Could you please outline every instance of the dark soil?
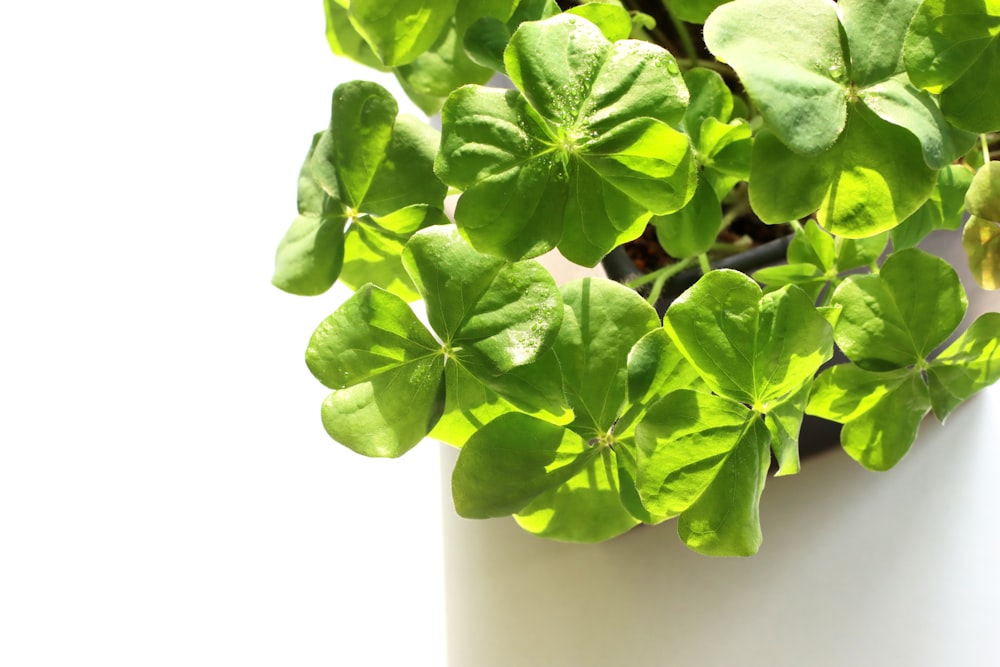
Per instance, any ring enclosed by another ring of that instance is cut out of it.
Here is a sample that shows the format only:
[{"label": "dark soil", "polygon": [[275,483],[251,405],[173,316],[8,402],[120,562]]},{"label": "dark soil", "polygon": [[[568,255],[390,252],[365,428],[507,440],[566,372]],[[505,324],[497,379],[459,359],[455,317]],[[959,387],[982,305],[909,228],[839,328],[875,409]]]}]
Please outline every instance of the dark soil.
[{"label": "dark soil", "polygon": [[[741,249],[751,248],[791,234],[792,230],[789,224],[769,225],[764,223],[752,214],[735,220],[731,225],[719,233],[717,241],[720,245],[743,244]],[[677,260],[666,253],[658,242],[655,228],[648,224],[642,235],[638,239],[624,244],[624,249],[640,273],[647,273],[676,262]],[[716,252],[709,254],[710,259],[717,259],[731,253]]]}]

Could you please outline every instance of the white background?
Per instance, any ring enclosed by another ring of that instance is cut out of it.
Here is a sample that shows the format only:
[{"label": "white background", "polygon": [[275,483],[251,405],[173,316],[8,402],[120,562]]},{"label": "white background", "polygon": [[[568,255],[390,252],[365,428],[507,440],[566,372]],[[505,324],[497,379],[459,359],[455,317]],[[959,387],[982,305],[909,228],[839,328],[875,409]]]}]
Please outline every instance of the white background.
[{"label": "white background", "polygon": [[312,133],[326,125],[334,83],[368,74],[332,57],[324,41],[321,0],[285,2],[51,2],[5,3],[0,16],[0,665],[442,665],[447,651],[452,667],[590,665],[733,665],[996,665],[998,660],[1000,466],[995,426],[1000,396],[997,386],[957,412],[946,430],[927,424],[916,451],[890,474],[866,473],[836,451],[808,463],[799,477],[769,481],[762,508],[765,542],[760,555],[749,560],[712,560],[685,551],[668,525],[590,548],[550,544],[522,535],[507,522],[442,521],[438,449],[424,445],[396,462],[366,461],[329,441],[319,423],[319,406],[325,391],[308,373],[301,358],[308,336],[344,293],[309,299],[288,296],[269,286],[274,247],[294,215],[296,174]]},{"label": "white background", "polygon": [[398,462],[368,461],[336,445],[323,433],[318,410],[326,391],[307,373],[302,356],[313,327],[335,307],[339,294],[307,299],[283,294],[269,284],[275,246],[294,216],[296,175],[314,132],[327,125],[331,93],[336,82],[366,75],[328,52],[321,0],[226,2],[177,0],[170,2],[5,2],[0,10],[0,429],[0,665],[332,665],[443,664],[444,637],[438,452],[433,445]]}]

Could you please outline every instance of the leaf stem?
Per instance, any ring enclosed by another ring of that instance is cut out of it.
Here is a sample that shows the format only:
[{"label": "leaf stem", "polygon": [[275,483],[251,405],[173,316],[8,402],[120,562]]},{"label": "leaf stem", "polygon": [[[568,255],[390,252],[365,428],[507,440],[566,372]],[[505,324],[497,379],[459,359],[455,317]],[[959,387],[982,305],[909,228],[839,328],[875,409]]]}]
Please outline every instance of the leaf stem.
[{"label": "leaf stem", "polygon": [[980,135],[980,140],[983,153],[984,160],[984,164],[988,164],[991,160],[991,154],[988,140],[987,135],[984,133]]},{"label": "leaf stem", "polygon": [[691,257],[680,260],[677,262],[661,268],[627,282],[623,284],[631,289],[635,289],[651,282],[657,281],[661,276],[665,276],[664,281],[679,273],[692,264],[695,258]]},{"label": "leaf stem", "polygon": [[685,23],[679,20],[670,8],[670,2],[664,1],[663,4],[665,10],[678,34],[685,52],[686,52],[691,63],[695,63],[699,61],[699,55]]},{"label": "leaf stem", "polygon": [[712,269],[708,258],[707,253],[702,253],[697,257],[700,269],[703,275],[711,271]]}]

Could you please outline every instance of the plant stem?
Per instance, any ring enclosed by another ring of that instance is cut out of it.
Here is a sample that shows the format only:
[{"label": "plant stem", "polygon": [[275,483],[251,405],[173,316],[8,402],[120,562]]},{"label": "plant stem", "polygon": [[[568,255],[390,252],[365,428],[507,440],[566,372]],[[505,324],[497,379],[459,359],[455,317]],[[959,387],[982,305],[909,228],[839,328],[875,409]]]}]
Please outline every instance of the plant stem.
[{"label": "plant stem", "polygon": [[661,274],[654,282],[649,294],[647,295],[646,299],[649,304],[655,306],[655,305],[659,298],[663,288],[668,278],[667,274]]},{"label": "plant stem", "polygon": [[662,276],[667,280],[685,269],[692,264],[695,258],[692,257],[683,259],[673,264],[661,268],[627,282],[623,285],[632,289],[636,289],[648,283],[656,281]]},{"label": "plant stem", "polygon": [[678,34],[684,49],[688,56],[690,62],[695,63],[699,60],[699,55],[685,23],[677,19],[671,9],[669,2],[664,1],[663,4],[665,10]]},{"label": "plant stem", "polygon": [[677,58],[678,62],[683,65],[688,69],[695,67],[699,67],[711,69],[725,76],[733,76],[733,71],[731,67],[723,63],[717,61],[700,58],[693,60],[689,58]]},{"label": "plant stem", "polygon": [[708,257],[706,253],[701,253],[703,254],[698,255],[698,261],[702,274],[706,274],[712,270]]},{"label": "plant stem", "polygon": [[991,154],[988,140],[987,135],[984,133],[980,134],[980,138],[983,154],[984,160],[984,164],[988,164],[991,160]]}]

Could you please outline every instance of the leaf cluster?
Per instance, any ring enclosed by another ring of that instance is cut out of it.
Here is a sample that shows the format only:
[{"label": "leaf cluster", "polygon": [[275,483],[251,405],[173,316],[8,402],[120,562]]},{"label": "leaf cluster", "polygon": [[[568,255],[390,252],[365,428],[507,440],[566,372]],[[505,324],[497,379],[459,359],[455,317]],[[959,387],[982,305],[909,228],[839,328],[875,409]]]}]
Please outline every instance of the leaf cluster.
[{"label": "leaf cluster", "polygon": [[[308,368],[331,392],[322,407],[322,423],[333,439],[366,456],[396,458],[429,436],[461,448],[451,485],[458,514],[475,519],[511,515],[528,532],[553,539],[590,543],[675,518],[679,537],[700,554],[749,556],[762,542],[758,503],[771,468],[780,476],[799,473],[798,431],[806,414],[841,422],[843,449],[865,467],[884,471],[902,460],[929,412],[944,421],[962,401],[1000,378],[1000,313],[986,313],[962,330],[968,298],[953,266],[917,247],[930,233],[960,234],[974,278],[987,290],[1000,287],[1000,171],[992,155],[1000,122],[1000,6],[992,0],[694,0],[555,3],[550,0],[326,0],[327,36],[333,52],[394,74],[408,95],[429,113],[441,110],[441,133],[401,114],[392,95],[372,82],[352,81],[334,90],[330,127],[315,135],[298,179],[298,215],[279,245],[273,283],[291,293],[317,296],[339,279],[356,292],[316,329],[305,352]],[[600,278],[558,285],[534,258],[553,250],[582,266],[594,266],[650,227],[676,263],[639,280],[654,285],[648,300],[626,286]],[[786,263],[747,274],[710,267],[721,230],[747,217],[792,227]],[[669,276],[697,261],[704,274],[659,316],[651,304]],[[456,198],[452,220],[442,212],[449,190]],[[508,78],[508,88],[483,85],[498,73]],[[831,366],[837,348],[848,360]]]}]

